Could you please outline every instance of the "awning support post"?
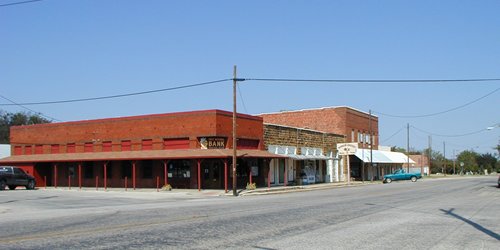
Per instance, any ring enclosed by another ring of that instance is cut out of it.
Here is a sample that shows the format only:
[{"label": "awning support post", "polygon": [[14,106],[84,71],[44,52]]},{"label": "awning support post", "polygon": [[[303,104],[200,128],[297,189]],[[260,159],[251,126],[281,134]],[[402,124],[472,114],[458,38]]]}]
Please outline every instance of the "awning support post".
[{"label": "awning support post", "polygon": [[82,182],[81,175],[81,169],[82,165],[80,162],[78,165],[78,177],[79,181],[78,179],[79,184],[79,188],[81,191],[82,185],[81,180]]},{"label": "awning support post", "polygon": [[287,159],[284,159],[284,185],[286,188],[287,184],[287,166],[288,168],[287,163]]},{"label": "awning support post", "polygon": [[134,191],[136,188],[136,161],[132,161],[132,176],[133,180],[132,181]]},{"label": "awning support post", "polygon": [[229,192],[228,191],[228,175],[227,171],[228,165],[227,159],[224,159],[224,179],[225,193]]},{"label": "awning support post", "polygon": [[163,160],[164,172],[164,185],[168,185],[168,160]]},{"label": "awning support post", "polygon": [[57,188],[57,164],[54,164],[54,187]]},{"label": "awning support post", "polygon": [[198,191],[201,191],[201,160],[199,159],[197,159],[197,169],[198,175],[197,173],[198,184],[197,182],[198,186]]}]

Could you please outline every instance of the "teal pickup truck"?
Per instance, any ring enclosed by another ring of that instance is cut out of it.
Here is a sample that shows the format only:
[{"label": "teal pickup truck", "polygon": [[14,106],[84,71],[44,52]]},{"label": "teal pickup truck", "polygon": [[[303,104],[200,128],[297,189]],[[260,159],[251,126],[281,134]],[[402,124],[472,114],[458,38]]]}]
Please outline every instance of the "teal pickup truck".
[{"label": "teal pickup truck", "polygon": [[399,169],[394,172],[394,173],[386,175],[384,175],[384,178],[383,182],[386,183],[391,183],[392,181],[399,180],[411,180],[412,182],[416,182],[418,178],[419,179],[422,178],[421,173],[406,173],[404,169]]}]

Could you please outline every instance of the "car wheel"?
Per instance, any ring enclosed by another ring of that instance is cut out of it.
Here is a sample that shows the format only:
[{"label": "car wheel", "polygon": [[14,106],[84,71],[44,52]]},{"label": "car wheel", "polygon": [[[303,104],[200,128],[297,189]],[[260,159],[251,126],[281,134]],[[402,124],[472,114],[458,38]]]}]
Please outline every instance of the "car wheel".
[{"label": "car wheel", "polygon": [[29,184],[26,186],[26,190],[27,189],[31,190],[35,188],[35,181],[31,180],[27,183]]},{"label": "car wheel", "polygon": [[10,185],[7,187],[11,190],[15,190],[17,186],[13,185]]},{"label": "car wheel", "polygon": [[416,176],[412,176],[411,179],[412,182],[416,182],[417,181],[417,177]]},{"label": "car wheel", "polygon": [[5,190],[6,184],[5,180],[0,180],[0,190]]},{"label": "car wheel", "polygon": [[390,178],[386,178],[385,181],[385,183],[391,183],[392,181],[392,179]]}]

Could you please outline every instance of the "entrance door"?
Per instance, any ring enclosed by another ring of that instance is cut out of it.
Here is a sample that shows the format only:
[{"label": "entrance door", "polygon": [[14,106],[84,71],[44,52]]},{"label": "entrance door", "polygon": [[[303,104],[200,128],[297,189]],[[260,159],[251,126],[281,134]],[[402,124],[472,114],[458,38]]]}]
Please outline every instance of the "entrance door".
[{"label": "entrance door", "polygon": [[217,160],[207,160],[202,162],[201,168],[202,182],[202,188],[205,189],[217,189],[221,188],[221,179],[222,175],[221,174],[223,167],[221,162]]},{"label": "entrance door", "polygon": [[279,159],[279,182],[280,184],[284,183],[284,178],[285,164],[285,160],[283,159]]}]

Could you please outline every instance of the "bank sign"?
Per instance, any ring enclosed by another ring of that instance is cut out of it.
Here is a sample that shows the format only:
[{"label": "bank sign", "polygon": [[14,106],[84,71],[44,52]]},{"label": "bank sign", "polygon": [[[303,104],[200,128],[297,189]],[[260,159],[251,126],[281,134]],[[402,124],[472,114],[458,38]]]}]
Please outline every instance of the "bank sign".
[{"label": "bank sign", "polygon": [[222,149],[226,148],[226,138],[222,137],[202,137],[198,139],[200,140],[199,141],[202,149]]},{"label": "bank sign", "polygon": [[355,154],[358,148],[358,144],[356,143],[337,143],[337,149],[339,153],[339,155],[351,155]]}]

